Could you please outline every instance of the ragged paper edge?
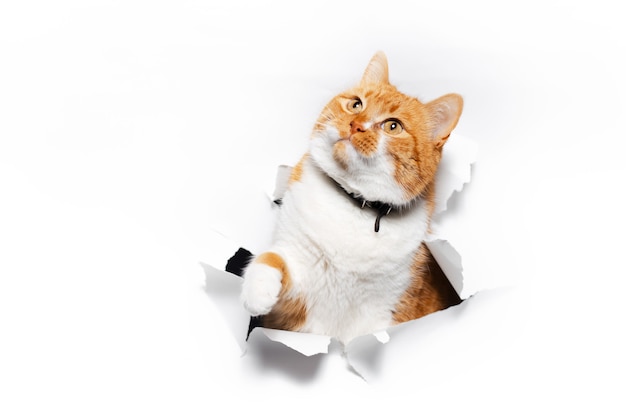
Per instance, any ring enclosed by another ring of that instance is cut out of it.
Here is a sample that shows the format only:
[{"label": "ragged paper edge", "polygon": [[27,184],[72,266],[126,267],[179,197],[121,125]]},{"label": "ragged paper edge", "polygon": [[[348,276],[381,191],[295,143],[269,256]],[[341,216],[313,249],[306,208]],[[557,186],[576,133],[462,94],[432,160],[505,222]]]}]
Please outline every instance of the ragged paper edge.
[{"label": "ragged paper edge", "polygon": [[[208,296],[221,312],[229,330],[239,346],[243,355],[248,348],[246,338],[250,319],[250,315],[245,309],[240,301],[242,278],[233,274],[204,263],[199,263],[205,273],[205,291]],[[331,338],[327,336],[256,327],[252,332],[259,332],[272,341],[281,343],[306,356],[310,356],[322,353],[328,353],[328,347],[331,342]]]},{"label": "ragged paper edge", "polygon": [[384,346],[370,334],[353,339],[346,349],[345,358],[352,371],[369,383],[375,384],[393,380],[404,380],[408,368],[422,375],[427,375],[431,378],[439,376],[444,381],[449,371],[466,368],[469,362],[478,362],[489,359],[503,347],[514,342],[519,335],[517,333],[524,320],[521,306],[524,302],[526,294],[517,287],[503,287],[495,289],[483,290],[466,299],[460,304],[431,314],[421,318],[394,326],[387,329],[390,339]]},{"label": "ragged paper edge", "polygon": [[[461,135],[454,134],[447,140],[437,174],[437,183],[436,202],[434,214],[438,214],[446,210],[448,201],[455,192],[460,192],[471,179],[471,165],[476,162],[477,146],[473,141]],[[240,291],[242,279],[223,271],[234,282],[227,290],[229,300],[218,300],[224,293],[211,291],[212,286],[208,281],[222,272],[217,268],[206,269],[210,265],[203,264],[207,277],[207,294],[219,305],[233,303],[237,305],[234,316],[224,315],[238,343],[242,348],[242,353],[246,351],[245,331],[248,325],[249,318],[239,299],[239,293],[234,291],[232,285]],[[328,353],[328,347],[331,341],[331,337],[274,329],[256,328],[269,339],[289,347],[306,356]],[[425,242],[455,289],[461,295],[464,281],[461,258],[450,242],[438,236],[430,236]],[[278,169],[273,192],[266,190],[269,200],[274,201],[281,199],[287,188],[287,183],[291,170],[289,166],[281,165]],[[391,338],[389,332],[383,330],[363,337],[373,339],[381,346],[389,342]],[[347,363],[358,373],[359,366],[354,367],[346,354]],[[350,343],[345,347],[347,354],[351,345],[353,349],[357,344]],[[242,324],[242,311],[247,321]],[[402,324],[409,325],[424,318]]]},{"label": "ragged paper edge", "polygon": [[447,278],[459,296],[461,296],[463,292],[463,287],[464,281],[462,261],[461,255],[456,250],[451,243],[446,240],[434,238],[430,236],[425,242],[425,243]]},{"label": "ragged paper edge", "polygon": [[328,348],[331,342],[331,337],[327,336],[307,333],[301,333],[283,330],[263,328],[257,328],[264,333],[267,338],[275,342],[281,343],[301,353],[306,356],[311,356],[322,353],[328,353]]},{"label": "ragged paper edge", "polygon": [[249,313],[245,309],[239,300],[239,296],[241,291],[241,278],[235,275],[202,262],[199,264],[203,268],[205,275],[205,292],[217,307],[233,336],[240,348],[243,355],[247,348],[246,339],[247,331],[250,319]]},{"label": "ragged paper edge", "polygon": [[471,178],[471,166],[475,163],[477,158],[478,148],[475,142],[463,136],[452,133],[443,149],[443,152],[436,176],[436,188],[434,217],[438,214],[444,212],[447,208],[447,203],[454,192],[460,192],[466,184],[470,182]]}]

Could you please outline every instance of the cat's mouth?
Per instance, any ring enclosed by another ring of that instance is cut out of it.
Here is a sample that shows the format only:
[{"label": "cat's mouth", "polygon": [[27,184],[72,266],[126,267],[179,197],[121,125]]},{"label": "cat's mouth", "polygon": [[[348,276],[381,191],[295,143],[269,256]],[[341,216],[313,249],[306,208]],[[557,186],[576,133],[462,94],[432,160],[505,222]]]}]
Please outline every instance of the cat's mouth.
[{"label": "cat's mouth", "polygon": [[370,158],[376,155],[379,147],[379,139],[377,135],[369,131],[353,133],[351,135],[339,139],[338,142],[345,146],[349,144],[358,154],[366,158]]}]

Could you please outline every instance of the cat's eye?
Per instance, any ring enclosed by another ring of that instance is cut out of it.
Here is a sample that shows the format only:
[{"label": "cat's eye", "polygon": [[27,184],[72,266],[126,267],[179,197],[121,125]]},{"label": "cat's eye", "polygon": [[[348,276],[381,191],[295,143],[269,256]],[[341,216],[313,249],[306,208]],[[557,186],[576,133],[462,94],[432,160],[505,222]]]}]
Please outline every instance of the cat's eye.
[{"label": "cat's eye", "polygon": [[384,121],[381,126],[384,131],[389,134],[398,134],[402,132],[403,132],[403,127],[400,121],[396,119],[389,119],[385,121]]},{"label": "cat's eye", "polygon": [[363,104],[361,100],[357,97],[348,101],[346,107],[349,112],[356,114],[356,113],[360,113],[363,109]]}]

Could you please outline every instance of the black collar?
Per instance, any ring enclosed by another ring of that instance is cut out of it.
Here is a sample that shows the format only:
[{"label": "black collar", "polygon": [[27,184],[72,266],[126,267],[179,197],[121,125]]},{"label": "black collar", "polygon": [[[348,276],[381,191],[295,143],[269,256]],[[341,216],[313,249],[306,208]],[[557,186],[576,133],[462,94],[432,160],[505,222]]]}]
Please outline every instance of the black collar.
[{"label": "black collar", "polygon": [[391,204],[378,201],[369,201],[350,193],[346,193],[346,194],[360,204],[362,208],[369,207],[377,211],[377,214],[374,225],[374,231],[378,232],[380,228],[380,221],[382,217],[388,215],[394,208]]},{"label": "black collar", "polygon": [[378,213],[377,214],[374,225],[374,231],[379,233],[380,225],[380,221],[382,217],[388,215],[393,209],[398,209],[391,204],[380,201],[371,201],[364,199],[364,198],[353,193],[351,193],[344,189],[338,182],[333,179],[329,177],[344,194],[355,202],[359,206],[363,209],[366,207],[371,208]]}]

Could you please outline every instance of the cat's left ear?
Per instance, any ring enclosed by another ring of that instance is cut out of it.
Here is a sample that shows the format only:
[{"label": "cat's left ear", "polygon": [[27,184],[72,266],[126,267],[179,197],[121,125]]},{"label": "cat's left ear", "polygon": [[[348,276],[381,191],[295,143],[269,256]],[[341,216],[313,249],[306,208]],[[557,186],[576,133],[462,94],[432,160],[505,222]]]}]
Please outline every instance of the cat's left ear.
[{"label": "cat's left ear", "polygon": [[388,73],[388,65],[386,56],[383,52],[379,51],[373,56],[368,65],[361,80],[361,85],[368,84],[380,84],[378,83],[389,84]]},{"label": "cat's left ear", "polygon": [[430,116],[431,124],[431,137],[438,148],[442,147],[457,124],[463,109],[463,100],[461,96],[457,94],[448,94],[426,104]]}]

